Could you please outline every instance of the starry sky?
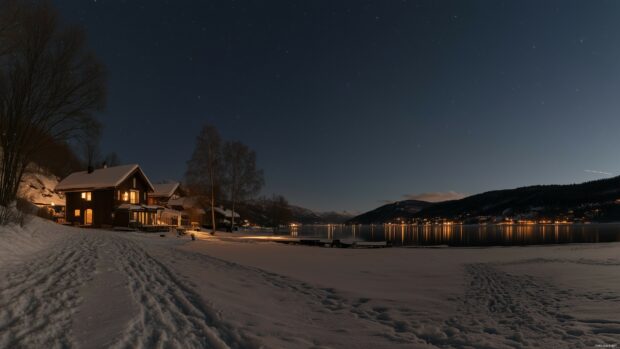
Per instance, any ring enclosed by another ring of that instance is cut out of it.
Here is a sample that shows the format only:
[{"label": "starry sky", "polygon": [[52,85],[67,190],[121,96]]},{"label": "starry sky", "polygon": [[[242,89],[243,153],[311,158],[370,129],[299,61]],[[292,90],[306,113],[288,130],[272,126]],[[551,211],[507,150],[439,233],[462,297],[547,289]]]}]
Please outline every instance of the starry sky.
[{"label": "starry sky", "polygon": [[153,182],[182,178],[200,127],[207,122],[217,126],[225,139],[240,140],[255,149],[266,178],[265,195],[282,194],[294,204],[317,210],[364,211],[389,201],[413,198],[440,200],[491,190],[538,184],[581,182],[620,174],[620,1],[546,1],[530,0],[501,1],[271,0],[255,1],[53,0],[65,21],[85,26],[91,47],[108,68],[108,107],[97,116],[105,125],[102,146],[104,152],[116,151],[124,163],[139,163]]}]

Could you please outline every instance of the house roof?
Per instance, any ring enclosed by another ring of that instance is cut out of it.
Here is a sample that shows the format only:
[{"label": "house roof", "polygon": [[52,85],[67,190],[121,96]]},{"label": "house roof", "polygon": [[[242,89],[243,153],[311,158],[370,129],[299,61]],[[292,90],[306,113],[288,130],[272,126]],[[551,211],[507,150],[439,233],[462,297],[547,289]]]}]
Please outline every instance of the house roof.
[{"label": "house roof", "polygon": [[146,210],[155,211],[153,210],[163,211],[164,207],[159,206],[155,205],[146,205],[126,204],[122,204],[118,206],[118,209],[124,210],[135,211],[142,211]]},{"label": "house roof", "polygon": [[122,205],[118,206],[118,209],[124,210],[137,211],[141,210],[144,208],[140,205],[130,204],[120,204]]},{"label": "house roof", "polygon": [[[215,207],[214,210],[224,216],[224,217],[229,218],[233,216],[233,214],[231,210],[222,208],[223,207]],[[236,212],[235,211],[234,216],[235,218],[239,218],[241,216]]]},{"label": "house roof", "polygon": [[[171,199],[168,202],[168,206],[183,207],[183,209],[196,209],[204,211],[199,205],[196,197],[179,197],[181,198]],[[214,210],[219,214],[227,218],[233,217],[232,211],[228,209],[225,209],[221,207],[215,207]],[[240,216],[238,212],[235,212],[234,215],[235,218],[239,218]]]},{"label": "house roof", "polygon": [[194,206],[198,206],[196,205],[196,201],[194,198],[186,197],[180,197],[178,198],[169,200],[168,203],[169,206],[180,206],[184,208],[189,208]]},{"label": "house roof", "polygon": [[180,184],[177,182],[173,182],[171,183],[153,184],[154,189],[154,193],[148,193],[149,197],[171,197],[178,188]]},{"label": "house roof", "polygon": [[56,185],[55,190],[60,191],[87,190],[111,188],[117,187],[136,171],[140,173],[147,183],[150,189],[154,190],[153,186],[149,180],[137,164],[126,165],[96,169],[89,174],[88,171],[74,172],[65,178]]}]

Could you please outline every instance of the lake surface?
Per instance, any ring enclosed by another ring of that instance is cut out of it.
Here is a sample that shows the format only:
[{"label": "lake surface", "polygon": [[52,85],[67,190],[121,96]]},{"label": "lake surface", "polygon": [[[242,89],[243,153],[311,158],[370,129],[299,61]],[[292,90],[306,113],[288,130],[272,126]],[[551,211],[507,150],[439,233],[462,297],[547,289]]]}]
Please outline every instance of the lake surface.
[{"label": "lake surface", "polygon": [[290,236],[295,237],[319,237],[318,238],[367,241],[387,241],[395,246],[416,245],[480,246],[528,245],[541,244],[584,243],[599,243],[620,241],[620,223],[598,224],[542,224],[520,225],[516,224],[508,225],[423,225],[395,224],[373,225],[305,225],[290,227]]}]

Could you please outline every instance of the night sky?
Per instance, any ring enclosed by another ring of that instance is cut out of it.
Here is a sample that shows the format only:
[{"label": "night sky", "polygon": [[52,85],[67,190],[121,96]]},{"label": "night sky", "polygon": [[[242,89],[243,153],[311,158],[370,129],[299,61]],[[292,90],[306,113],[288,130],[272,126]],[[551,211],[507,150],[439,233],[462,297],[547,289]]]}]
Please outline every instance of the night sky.
[{"label": "night sky", "polygon": [[104,152],[116,151],[124,163],[139,163],[153,182],[168,179],[181,180],[201,125],[209,122],[218,127],[225,139],[241,140],[256,150],[267,181],[263,194],[282,193],[291,203],[318,210],[366,211],[388,201],[412,197],[436,199],[533,184],[570,183],[620,175],[620,1],[386,1],[283,0],[279,1],[156,1],[58,0],[54,2],[66,21],[84,24],[91,46],[108,68],[109,92],[107,109],[98,116],[105,125],[102,148]]}]

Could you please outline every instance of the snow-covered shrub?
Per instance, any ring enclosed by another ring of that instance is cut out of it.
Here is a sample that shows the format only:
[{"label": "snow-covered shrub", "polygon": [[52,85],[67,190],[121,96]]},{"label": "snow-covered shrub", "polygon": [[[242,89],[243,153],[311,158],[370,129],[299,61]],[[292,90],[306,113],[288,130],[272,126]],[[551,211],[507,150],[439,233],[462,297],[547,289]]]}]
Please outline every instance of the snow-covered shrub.
[{"label": "snow-covered shrub", "polygon": [[30,219],[35,212],[37,211],[32,209],[33,205],[25,199],[19,199],[14,201],[7,207],[0,206],[0,225],[17,224],[23,227]]}]

